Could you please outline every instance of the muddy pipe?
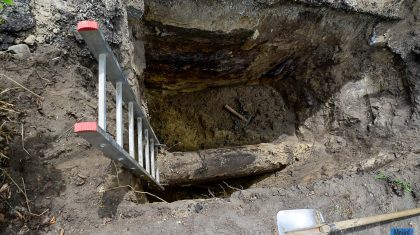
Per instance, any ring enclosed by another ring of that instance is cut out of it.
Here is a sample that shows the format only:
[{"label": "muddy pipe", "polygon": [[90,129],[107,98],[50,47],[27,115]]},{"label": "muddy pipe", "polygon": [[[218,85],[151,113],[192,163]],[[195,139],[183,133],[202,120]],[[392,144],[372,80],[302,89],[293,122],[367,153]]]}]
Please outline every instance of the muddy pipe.
[{"label": "muddy pipe", "polygon": [[250,145],[212,149],[189,152],[164,152],[160,154],[159,163],[161,174],[161,183],[168,185],[186,185],[206,182],[225,179],[241,177],[270,172],[279,170],[292,163],[296,157],[302,157],[302,155],[309,155],[312,144],[294,141],[286,141],[279,143],[265,143],[254,145]]}]

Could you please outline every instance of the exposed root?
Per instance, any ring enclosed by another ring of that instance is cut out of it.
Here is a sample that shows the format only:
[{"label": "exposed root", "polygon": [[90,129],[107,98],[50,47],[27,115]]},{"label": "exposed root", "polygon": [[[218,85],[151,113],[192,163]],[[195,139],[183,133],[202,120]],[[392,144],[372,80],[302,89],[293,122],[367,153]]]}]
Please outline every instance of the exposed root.
[{"label": "exposed root", "polygon": [[15,87],[11,88],[7,88],[4,90],[0,92],[0,95],[2,95],[7,92],[17,89],[19,89],[19,87]]},{"label": "exposed root", "polygon": [[41,76],[38,72],[38,71],[35,70],[35,72],[39,78],[47,82],[47,84],[52,84],[51,80],[48,79]]},{"label": "exposed root", "polygon": [[140,191],[136,190],[130,185],[125,185],[123,186],[119,186],[115,187],[105,190],[105,192],[108,191],[114,190],[116,189],[123,188],[127,187],[131,189],[133,192],[141,194],[146,194],[150,196],[152,196],[161,201],[164,202],[168,203],[167,201],[154,194],[144,191]]},{"label": "exposed root", "polygon": [[235,187],[234,187],[230,185],[224,181],[222,181],[227,187],[233,190],[238,191],[244,190],[243,189],[242,187],[242,189]]},{"label": "exposed root", "polygon": [[[26,188],[24,184],[24,186],[25,190],[22,189],[16,182],[7,172],[7,171],[1,168],[0,168],[3,172],[12,182],[17,188],[24,196],[26,201],[28,211],[31,212],[29,204],[29,200],[27,195],[26,192]],[[23,179],[22,180],[23,182]]]},{"label": "exposed root", "polygon": [[21,126],[21,134],[22,148],[31,158],[32,156],[26,149],[24,145],[24,127],[22,123]]},{"label": "exposed root", "polygon": [[48,212],[50,209],[47,209],[45,210],[41,213],[40,214],[36,214],[31,212],[25,212],[28,214],[32,216],[40,217],[41,216]]},{"label": "exposed root", "polygon": [[0,152],[0,158],[11,159],[5,155],[4,154]]},{"label": "exposed root", "polygon": [[[70,135],[74,125],[73,125],[70,127],[59,136],[56,140],[56,142],[58,142],[64,137],[68,137]],[[77,120],[75,123],[82,121],[84,118],[83,116],[78,119]]]},{"label": "exposed root", "polygon": [[24,191],[25,198],[26,200],[26,204],[29,212],[31,213],[31,210],[29,205],[29,201],[27,195],[25,183],[23,177],[21,177]]},{"label": "exposed root", "polygon": [[125,185],[121,186],[120,184],[118,172],[118,169],[114,161],[112,161],[113,164],[115,169],[117,180],[117,182],[118,186],[116,187],[110,188],[104,191],[109,191],[121,188],[125,188],[127,187],[133,191],[135,193],[144,194],[155,197],[157,199],[163,202],[169,203],[167,201],[154,194],[145,191],[141,191],[135,190],[135,188],[130,185]]},{"label": "exposed root", "polygon": [[115,161],[112,161],[112,163],[113,163],[116,174],[117,181],[117,185],[120,186],[119,176],[118,171],[118,169],[115,163]]},{"label": "exposed root", "polygon": [[[4,166],[9,158],[9,157],[5,156],[9,145],[11,141],[17,133],[14,128],[12,128],[8,125],[6,124],[12,123],[16,123],[18,122],[14,121],[21,112],[18,111],[13,104],[7,102],[3,100],[0,100],[0,119],[4,120],[0,125],[0,166]],[[11,89],[5,89],[0,92],[0,95],[4,94],[8,91],[13,90]]]},{"label": "exposed root", "polygon": [[33,95],[42,100],[44,99],[43,97],[37,94],[24,86],[10,77],[4,74],[1,74],[0,72],[0,76],[1,76],[16,84],[20,87],[22,88]]}]

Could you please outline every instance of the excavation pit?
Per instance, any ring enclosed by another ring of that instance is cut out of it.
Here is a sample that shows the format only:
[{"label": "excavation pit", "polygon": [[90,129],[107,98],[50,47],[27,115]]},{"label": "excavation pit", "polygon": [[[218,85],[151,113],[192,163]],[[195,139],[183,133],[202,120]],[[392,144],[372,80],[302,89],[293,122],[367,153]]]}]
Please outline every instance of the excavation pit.
[{"label": "excavation pit", "polygon": [[[204,149],[256,144],[272,142],[283,135],[294,135],[295,127],[295,119],[294,115],[287,106],[280,93],[270,86],[258,85],[260,86],[237,86],[216,88],[199,92],[187,93],[172,95],[163,95],[159,93],[150,92],[148,96],[148,102],[152,124],[157,134],[170,151],[191,151]],[[249,121],[244,121],[224,107],[228,105],[245,117]]]},{"label": "excavation pit", "polygon": [[[212,3],[202,5],[189,1],[174,1],[169,2],[145,1],[145,14],[142,21],[131,19],[129,25],[133,36],[134,50],[133,64],[136,71],[144,71],[139,83],[145,86],[144,95],[151,123],[158,137],[164,145],[166,172],[175,172],[180,169],[178,174],[166,175],[172,191],[187,195],[199,195],[204,193],[194,187],[204,184],[208,187],[221,188],[225,179],[236,178],[240,183],[233,187],[240,185],[269,185],[274,174],[297,162],[308,167],[298,171],[279,172],[287,182],[310,181],[326,175],[331,176],[343,169],[336,164],[361,159],[360,152],[370,152],[373,144],[367,135],[386,136],[390,133],[385,122],[373,124],[378,113],[371,103],[378,105],[379,97],[393,96],[406,89],[401,62],[392,52],[383,48],[376,37],[381,28],[377,27],[377,18],[368,14],[350,14],[329,8],[320,9],[308,5],[285,2],[273,4],[249,2],[240,2],[233,7]],[[250,170],[248,175],[236,169],[249,166],[229,166],[241,173],[236,175],[220,172],[228,166],[220,164],[218,172],[215,162],[224,162],[227,156],[248,156],[244,149],[255,159],[272,153],[267,162],[276,161],[273,168]],[[405,105],[406,97],[398,97],[397,103]],[[199,161],[204,155],[209,157],[209,161]],[[218,196],[228,194],[220,190]],[[274,151],[270,151],[273,146],[279,147]],[[189,162],[187,156],[195,158]],[[235,112],[247,120],[242,120]],[[192,11],[185,12],[186,7]],[[207,168],[208,163],[214,164]]]}]

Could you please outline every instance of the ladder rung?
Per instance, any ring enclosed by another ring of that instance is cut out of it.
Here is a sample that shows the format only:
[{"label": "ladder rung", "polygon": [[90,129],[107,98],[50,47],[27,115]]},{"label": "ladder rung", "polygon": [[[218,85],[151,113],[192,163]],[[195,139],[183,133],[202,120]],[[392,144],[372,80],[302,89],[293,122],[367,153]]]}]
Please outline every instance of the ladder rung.
[{"label": "ladder rung", "polygon": [[122,91],[122,82],[118,82],[116,86],[116,141],[119,145],[119,146],[123,147],[123,110]]},{"label": "ladder rung", "polygon": [[107,127],[106,120],[106,112],[107,114],[106,107],[107,104],[106,101],[106,54],[103,53],[99,55],[99,66],[98,91],[98,123],[99,127],[105,131],[106,131],[106,125]]},{"label": "ladder rung", "polygon": [[144,136],[145,142],[146,140],[144,151],[145,149],[145,162],[146,166],[145,168],[148,173],[150,173],[150,158],[149,135],[147,128],[144,132]]},{"label": "ladder rung", "polygon": [[155,147],[153,139],[151,139],[150,142],[150,149],[151,157],[150,155],[151,161],[151,172],[150,172],[152,176],[152,177],[156,178],[155,175]]},{"label": "ladder rung", "polygon": [[129,150],[130,156],[134,158],[135,160],[135,147],[134,130],[134,119],[133,104],[131,101],[128,105],[128,109],[129,127]]},{"label": "ladder rung", "polygon": [[137,128],[138,134],[137,132],[138,140],[138,159],[139,165],[143,167],[144,169],[144,163],[143,156],[144,158],[143,151],[144,147],[143,144],[143,133],[142,124],[142,120],[141,118],[137,118]]}]

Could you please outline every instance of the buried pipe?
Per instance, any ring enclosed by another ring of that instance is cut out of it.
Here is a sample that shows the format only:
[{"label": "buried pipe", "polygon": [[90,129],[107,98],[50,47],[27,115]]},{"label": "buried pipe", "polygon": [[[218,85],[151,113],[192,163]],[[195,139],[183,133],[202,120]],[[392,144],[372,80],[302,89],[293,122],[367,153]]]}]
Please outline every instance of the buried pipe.
[{"label": "buried pipe", "polygon": [[217,180],[254,175],[275,171],[283,168],[293,162],[295,158],[299,158],[309,156],[311,151],[312,143],[301,142],[294,138],[292,140],[284,141],[280,143],[265,143],[253,145],[246,145],[242,146],[203,150],[190,152],[169,152],[163,151],[159,159],[159,168],[161,172],[161,183],[168,185],[184,185],[207,182]]}]

